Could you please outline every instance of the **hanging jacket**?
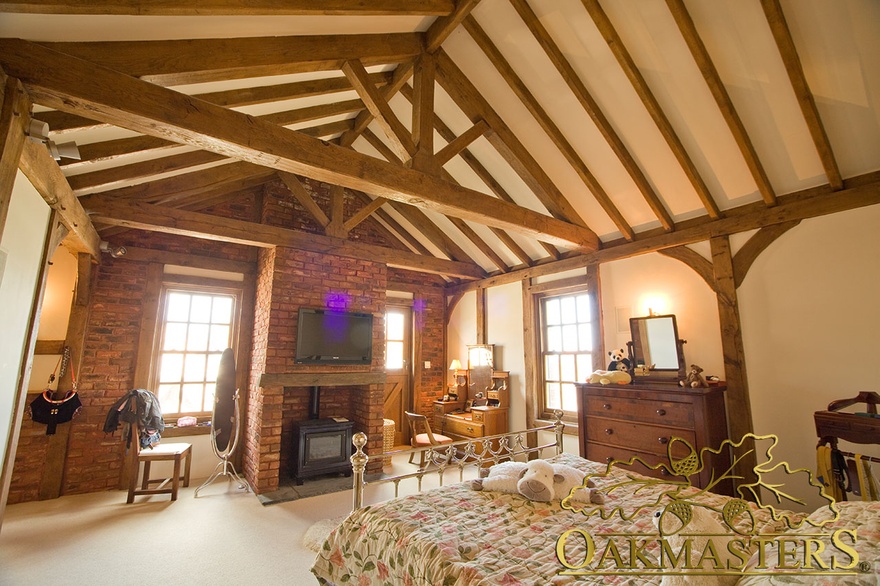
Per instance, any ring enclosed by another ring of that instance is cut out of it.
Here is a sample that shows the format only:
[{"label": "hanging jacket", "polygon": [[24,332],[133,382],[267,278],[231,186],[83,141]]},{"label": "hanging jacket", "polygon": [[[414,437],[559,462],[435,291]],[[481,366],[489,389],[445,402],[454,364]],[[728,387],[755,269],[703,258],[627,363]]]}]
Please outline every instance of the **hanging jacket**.
[{"label": "hanging jacket", "polygon": [[[165,426],[158,398],[151,392],[145,389],[135,389],[127,393],[113,404],[107,413],[103,429],[104,433],[113,433],[119,428],[120,422],[137,425],[139,432],[139,441],[142,448],[150,447],[158,443]],[[130,399],[135,397],[135,406],[133,411]],[[130,436],[126,432],[125,439]]]}]

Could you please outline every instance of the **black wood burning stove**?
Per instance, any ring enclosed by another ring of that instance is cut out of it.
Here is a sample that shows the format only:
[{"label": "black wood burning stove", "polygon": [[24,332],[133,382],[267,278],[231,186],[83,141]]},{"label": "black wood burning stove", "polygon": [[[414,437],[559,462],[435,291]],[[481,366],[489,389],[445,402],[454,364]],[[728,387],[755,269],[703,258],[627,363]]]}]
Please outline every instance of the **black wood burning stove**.
[{"label": "black wood burning stove", "polygon": [[347,477],[351,475],[351,465],[350,460],[352,445],[352,422],[338,418],[311,419],[295,423],[293,433],[294,479],[298,485],[302,484],[304,478],[325,474],[342,472]]}]

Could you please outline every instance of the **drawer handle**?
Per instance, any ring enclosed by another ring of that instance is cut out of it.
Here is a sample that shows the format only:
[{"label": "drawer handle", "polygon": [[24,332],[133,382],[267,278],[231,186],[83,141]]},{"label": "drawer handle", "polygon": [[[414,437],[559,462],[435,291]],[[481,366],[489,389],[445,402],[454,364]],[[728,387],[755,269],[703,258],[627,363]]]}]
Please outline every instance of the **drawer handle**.
[{"label": "drawer handle", "polygon": [[607,457],[606,457],[605,461],[607,462],[605,463],[610,463],[615,459],[611,456]]},{"label": "drawer handle", "polygon": [[472,427],[468,427],[466,428],[468,432],[473,433],[474,431],[474,429]]},{"label": "drawer handle", "polygon": [[657,439],[659,443],[665,445],[669,442],[669,438],[665,437],[661,437]]},{"label": "drawer handle", "polygon": [[614,432],[612,428],[607,428],[606,427],[605,432],[607,435],[612,435]]},{"label": "drawer handle", "polygon": [[608,410],[612,409],[611,408],[611,404],[605,403],[603,405],[603,409]]},{"label": "drawer handle", "polygon": [[660,474],[663,476],[669,476],[670,474],[670,473],[666,468],[662,467],[660,469]]},{"label": "drawer handle", "polygon": [[666,410],[664,409],[659,409],[655,412],[660,416],[665,416],[666,414]]}]

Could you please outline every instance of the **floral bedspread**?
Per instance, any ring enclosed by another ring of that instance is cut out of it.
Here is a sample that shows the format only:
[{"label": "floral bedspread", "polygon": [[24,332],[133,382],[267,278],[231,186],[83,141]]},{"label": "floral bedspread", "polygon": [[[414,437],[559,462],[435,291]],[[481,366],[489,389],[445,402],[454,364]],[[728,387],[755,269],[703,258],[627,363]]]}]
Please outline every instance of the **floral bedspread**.
[{"label": "floral bedspread", "polygon": [[[836,505],[840,512],[839,518],[818,530],[810,524],[786,532],[785,536],[793,539],[804,538],[820,533],[827,534],[837,530],[856,531],[857,538],[854,544],[848,535],[842,535],[839,539],[857,552],[859,563],[855,564],[851,557],[832,547],[817,552],[817,556],[828,568],[832,568],[832,556],[836,556],[842,571],[852,572],[848,575],[833,576],[827,575],[809,575],[796,571],[781,575],[754,575],[743,577],[736,586],[763,586],[787,584],[866,586],[880,586],[880,502],[841,502]],[[768,546],[765,553],[765,565],[769,571],[779,568],[778,544],[774,543]],[[832,519],[832,510],[823,506],[807,518],[818,523]],[[791,555],[786,558],[788,566],[799,565],[803,567],[804,563],[801,555]],[[752,570],[758,563],[756,554],[750,561],[748,569]],[[821,569],[820,562],[813,560],[810,565],[815,569]],[[853,568],[843,568],[852,564]]]},{"label": "floral bedspread", "polygon": [[[467,585],[486,584],[515,585],[578,584],[660,584],[660,575],[568,575],[556,554],[557,539],[567,530],[579,528],[595,534],[629,534],[658,535],[651,519],[670,486],[652,481],[606,495],[603,510],[620,506],[631,513],[644,504],[644,509],[627,520],[616,514],[606,520],[564,509],[558,501],[548,503],[532,502],[519,495],[473,490],[469,481],[367,507],[354,512],[327,538],[311,570],[325,584],[369,586],[382,585]],[[606,467],[566,453],[551,459],[571,465],[593,474],[604,473]],[[566,546],[566,557],[573,566],[585,558],[585,539],[569,539]],[[624,471],[615,469],[607,476],[594,478],[598,488],[630,478]],[[700,496],[701,501],[720,511],[729,498],[709,493]],[[644,556],[656,558],[659,548],[655,539],[645,537]],[[766,511],[750,505],[754,522],[764,524],[771,520]],[[627,563],[629,552],[621,547],[620,556]],[[681,495],[695,494],[697,489],[687,488]]]}]

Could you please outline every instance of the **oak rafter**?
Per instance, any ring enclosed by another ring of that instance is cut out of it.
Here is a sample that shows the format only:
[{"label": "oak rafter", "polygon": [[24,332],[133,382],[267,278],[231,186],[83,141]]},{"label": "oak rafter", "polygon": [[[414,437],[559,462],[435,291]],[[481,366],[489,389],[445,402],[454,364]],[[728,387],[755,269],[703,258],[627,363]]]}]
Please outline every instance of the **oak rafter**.
[{"label": "oak rafter", "polygon": [[358,58],[365,66],[402,62],[416,57],[422,52],[423,36],[417,33],[391,33],[386,34],[267,37],[146,41],[114,41],[42,43],[45,47],[133,76],[165,86],[313,71],[338,70],[345,61]]},{"label": "oak rafter", "polygon": [[674,223],[668,211],[634,158],[594,98],[532,9],[525,0],[509,0],[560,74],[619,160],[643,196],[646,202],[666,231],[674,230]]},{"label": "oak rafter", "polygon": [[581,0],[600,33],[603,37],[647,110],[654,120],[659,130],[690,181],[708,214],[712,218],[720,217],[721,213],[709,189],[668,118],[654,95],[623,42],[598,0]]},{"label": "oak rafter", "polygon": [[124,2],[103,0],[29,0],[25,2],[3,2],[5,12],[53,14],[74,14],[97,15],[105,14],[142,16],[146,15],[161,16],[205,16],[220,15],[253,16],[263,15],[278,16],[302,15],[309,16],[398,16],[402,15],[423,16],[446,16],[451,14],[455,8],[454,0],[371,0],[367,2],[356,0],[286,0],[282,2],[275,0],[251,0],[244,2],[237,0],[189,0],[177,2],[158,2],[130,0]]},{"label": "oak rafter", "polygon": [[680,30],[682,35],[716,102],[741,152],[765,203],[771,206],[777,204],[776,195],[752,142],[711,58],[682,0],[666,0],[667,5]]},{"label": "oak rafter", "polygon": [[805,75],[779,0],[761,0],[761,4],[796,96],[831,187],[836,191],[843,187],[843,180],[829,140]]}]

